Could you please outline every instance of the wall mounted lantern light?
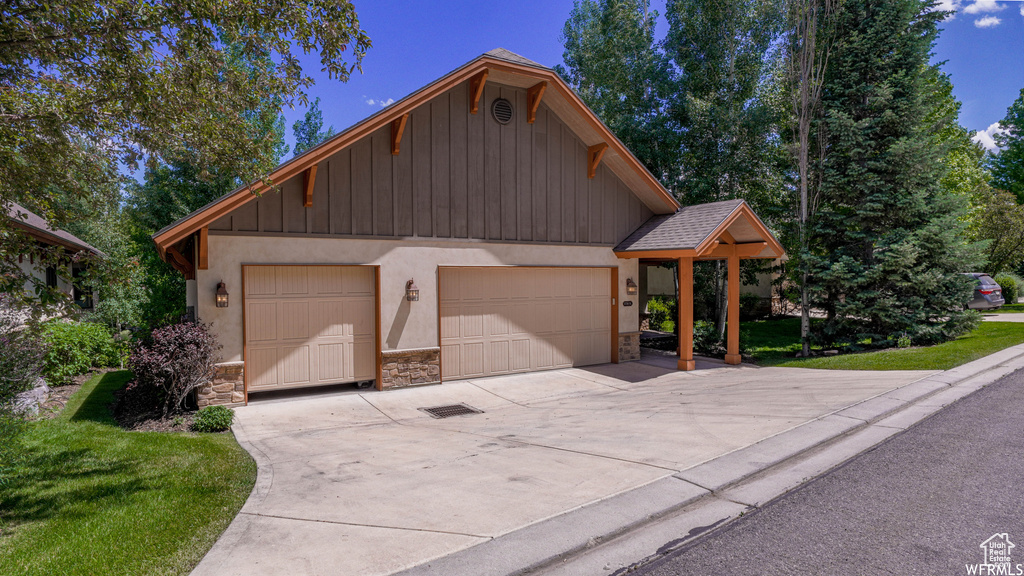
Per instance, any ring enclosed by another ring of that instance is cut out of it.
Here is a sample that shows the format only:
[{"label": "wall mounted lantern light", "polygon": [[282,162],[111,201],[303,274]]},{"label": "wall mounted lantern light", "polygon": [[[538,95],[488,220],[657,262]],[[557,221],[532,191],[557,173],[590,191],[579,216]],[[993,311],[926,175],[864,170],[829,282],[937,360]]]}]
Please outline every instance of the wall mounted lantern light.
[{"label": "wall mounted lantern light", "polygon": [[626,282],[626,289],[627,295],[633,296],[638,294],[638,285],[634,282],[632,278],[628,278]]},{"label": "wall mounted lantern light", "polygon": [[229,295],[226,289],[226,284],[222,281],[218,283],[216,291],[216,307],[221,308],[225,308],[229,306]]},{"label": "wall mounted lantern light", "polygon": [[415,284],[413,278],[406,282],[406,297],[407,301],[419,301],[419,287]]}]

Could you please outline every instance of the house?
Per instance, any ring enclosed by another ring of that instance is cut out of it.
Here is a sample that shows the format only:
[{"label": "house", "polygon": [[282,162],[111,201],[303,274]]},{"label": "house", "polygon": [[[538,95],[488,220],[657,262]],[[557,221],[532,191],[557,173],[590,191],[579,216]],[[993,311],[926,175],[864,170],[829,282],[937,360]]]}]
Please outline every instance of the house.
[{"label": "house", "polygon": [[[45,264],[39,261],[35,253],[18,254],[18,266],[27,278],[31,278],[25,282],[25,290],[34,294],[36,283],[51,288],[56,288],[61,292],[68,295],[82,310],[92,310],[97,300],[90,287],[76,281],[85,273],[88,265],[87,259],[78,258],[84,254],[99,256],[104,255],[99,250],[66,231],[52,227],[46,220],[20,205],[11,202],[7,207],[7,217],[12,227],[29,236],[39,248],[56,248],[63,251],[66,257],[60,264],[52,263]],[[62,266],[64,270],[58,270],[57,266]]]},{"label": "house", "polygon": [[[224,361],[213,384],[200,393],[200,404],[244,402],[250,392],[348,382],[374,382],[381,389],[494,375],[639,359],[637,279],[640,262],[679,260],[681,285],[692,287],[692,261],[700,258],[727,259],[735,272],[740,258],[776,258],[783,249],[743,200],[683,208],[551,69],[500,48],[481,56],[277,168],[271,176],[279,190],[260,184],[258,195],[242,187],[159,231],[153,238],[161,254],[188,279],[188,304],[219,336]],[[738,320],[729,331],[729,362],[738,363]],[[680,368],[693,369],[692,343],[683,342]],[[680,306],[680,326],[692,325],[692,306]],[[738,272],[729,279],[738,287]]]}]

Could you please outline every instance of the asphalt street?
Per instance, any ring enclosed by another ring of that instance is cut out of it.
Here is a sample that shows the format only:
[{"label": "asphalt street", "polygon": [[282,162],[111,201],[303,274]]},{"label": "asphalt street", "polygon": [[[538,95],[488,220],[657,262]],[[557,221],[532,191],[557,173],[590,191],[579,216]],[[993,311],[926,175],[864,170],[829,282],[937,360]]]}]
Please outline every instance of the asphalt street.
[{"label": "asphalt street", "polygon": [[982,543],[997,533],[1005,533],[1016,549],[1010,548],[1011,563],[1006,574],[1021,574],[1024,567],[1024,370],[1018,371],[959,401],[860,456],[751,513],[655,561],[629,570],[630,575],[659,576],[705,575],[884,574],[960,575],[969,573],[967,565],[984,562]]}]

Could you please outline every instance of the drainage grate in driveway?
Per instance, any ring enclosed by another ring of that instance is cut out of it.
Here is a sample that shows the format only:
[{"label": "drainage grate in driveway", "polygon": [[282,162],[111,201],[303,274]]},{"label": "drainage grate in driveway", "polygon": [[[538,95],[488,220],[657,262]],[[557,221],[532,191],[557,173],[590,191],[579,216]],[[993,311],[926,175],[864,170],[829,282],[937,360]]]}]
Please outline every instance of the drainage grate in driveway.
[{"label": "drainage grate in driveway", "polygon": [[434,418],[441,419],[456,416],[483,413],[483,411],[471,407],[465,404],[455,404],[426,408],[418,408],[422,411],[425,412]]}]

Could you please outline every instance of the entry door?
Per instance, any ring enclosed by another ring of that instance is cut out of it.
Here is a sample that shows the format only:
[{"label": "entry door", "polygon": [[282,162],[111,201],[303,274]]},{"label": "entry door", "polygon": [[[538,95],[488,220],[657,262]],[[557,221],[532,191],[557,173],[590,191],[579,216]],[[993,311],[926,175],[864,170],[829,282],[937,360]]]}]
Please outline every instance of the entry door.
[{"label": "entry door", "polygon": [[349,266],[253,266],[243,266],[245,300],[245,367],[248,390],[253,391],[323,385],[375,379],[375,276],[373,267]]},{"label": "entry door", "polygon": [[505,268],[441,268],[439,275],[440,283],[442,370],[444,379],[456,379],[581,366],[611,362],[611,274],[608,268],[543,268],[509,267]]}]

